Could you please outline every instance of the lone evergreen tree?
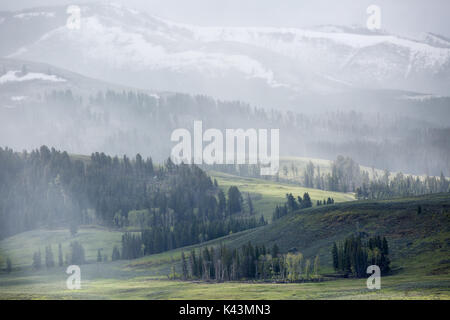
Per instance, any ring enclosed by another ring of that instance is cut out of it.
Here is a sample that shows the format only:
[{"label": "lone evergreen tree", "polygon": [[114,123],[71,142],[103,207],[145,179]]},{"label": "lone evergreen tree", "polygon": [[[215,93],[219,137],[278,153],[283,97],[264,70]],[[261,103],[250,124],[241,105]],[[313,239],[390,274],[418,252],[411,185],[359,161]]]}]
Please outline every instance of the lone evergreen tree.
[{"label": "lone evergreen tree", "polygon": [[181,253],[182,265],[182,272],[183,280],[186,280],[188,277],[188,270],[187,263],[184,252]]},{"label": "lone evergreen tree", "polygon": [[224,192],[221,190],[219,190],[218,195],[218,207],[219,213],[224,214],[226,209],[226,200]]},{"label": "lone evergreen tree", "polygon": [[312,207],[312,202],[308,192],[304,193],[302,204],[302,208],[307,208]]},{"label": "lone evergreen tree", "polygon": [[33,269],[38,270],[41,268],[42,264],[41,256],[41,252],[39,248],[39,250],[33,254],[33,261],[32,265]]},{"label": "lone evergreen tree", "polygon": [[279,249],[276,243],[275,243],[272,248],[271,255],[272,253],[272,256],[276,258],[277,257],[279,253]]},{"label": "lone evergreen tree", "polygon": [[230,187],[228,191],[228,196],[227,209],[229,214],[231,215],[235,213],[240,212],[242,209],[242,196],[239,190],[236,186],[230,186]]},{"label": "lone evergreen tree", "polygon": [[254,214],[254,209],[252,201],[250,194],[251,193],[247,193],[247,202],[249,210],[249,214],[252,215]]},{"label": "lone evergreen tree", "polygon": [[335,241],[333,244],[332,252],[333,266],[336,271],[337,269],[338,271],[339,267],[338,249],[337,246]]},{"label": "lone evergreen tree", "polygon": [[63,256],[62,246],[60,242],[58,245],[58,264],[61,268],[64,265]]},{"label": "lone evergreen tree", "polygon": [[320,260],[318,254],[315,258],[314,263],[314,276],[317,277],[318,277],[318,275],[320,264]]},{"label": "lone evergreen tree", "polygon": [[114,246],[112,254],[112,256],[111,260],[113,261],[120,260],[120,254],[119,250],[117,246]]},{"label": "lone evergreen tree", "polygon": [[7,257],[6,262],[6,272],[9,273],[12,271],[12,263],[10,257]]},{"label": "lone evergreen tree", "polygon": [[45,249],[45,263],[47,268],[51,268],[54,267],[54,263],[53,252],[51,246],[52,245],[48,245]]}]

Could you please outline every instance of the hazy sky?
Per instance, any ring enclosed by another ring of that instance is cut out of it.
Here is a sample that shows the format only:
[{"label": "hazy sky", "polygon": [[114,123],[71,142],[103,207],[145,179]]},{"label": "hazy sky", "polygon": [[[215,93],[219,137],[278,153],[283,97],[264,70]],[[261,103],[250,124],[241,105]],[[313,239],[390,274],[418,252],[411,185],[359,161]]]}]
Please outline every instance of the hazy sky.
[{"label": "hazy sky", "polygon": [[[302,0],[114,0],[119,3],[173,20],[187,23],[203,25],[250,26],[272,26],[303,27],[326,24],[349,25],[355,24],[365,25],[367,19],[366,8],[373,3],[381,7],[382,28],[388,31],[400,34],[413,36],[423,31],[430,31],[450,37],[450,22],[449,18],[450,6],[450,1],[446,0],[316,0]],[[100,1],[94,0],[0,0],[0,10],[14,10],[45,5],[86,3]]]}]

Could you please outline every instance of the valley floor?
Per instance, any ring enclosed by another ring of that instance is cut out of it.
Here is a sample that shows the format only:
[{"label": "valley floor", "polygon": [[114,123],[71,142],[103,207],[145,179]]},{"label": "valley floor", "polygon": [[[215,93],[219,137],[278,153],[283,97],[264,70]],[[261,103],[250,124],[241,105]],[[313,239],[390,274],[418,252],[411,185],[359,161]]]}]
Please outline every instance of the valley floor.
[{"label": "valley floor", "polygon": [[395,275],[382,278],[381,290],[370,290],[366,288],[366,279],[343,279],[311,283],[280,284],[270,283],[249,283],[237,282],[215,283],[187,282],[166,280],[160,277],[148,276],[140,276],[128,279],[116,279],[110,278],[82,281],[80,290],[68,290],[65,283],[66,277],[62,268],[59,276],[54,273],[44,276],[38,276],[4,275],[0,276],[0,299],[201,299],[253,299],[258,300],[285,299],[289,300],[304,299],[450,299],[450,276],[431,276]]}]

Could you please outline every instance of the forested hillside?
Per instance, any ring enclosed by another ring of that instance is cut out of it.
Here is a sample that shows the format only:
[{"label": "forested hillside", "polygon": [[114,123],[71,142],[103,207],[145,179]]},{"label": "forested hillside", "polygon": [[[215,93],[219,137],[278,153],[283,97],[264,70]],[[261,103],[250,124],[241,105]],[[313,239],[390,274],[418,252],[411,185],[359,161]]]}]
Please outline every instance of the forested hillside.
[{"label": "forested hillside", "polygon": [[18,153],[8,148],[0,150],[0,238],[4,238],[20,232],[40,227],[45,228],[66,227],[76,234],[79,224],[96,224],[119,229],[145,230],[147,248],[144,253],[159,252],[203,241],[264,224],[264,220],[244,212],[242,195],[237,187],[230,187],[227,195],[197,166],[177,165],[168,160],[162,166],[154,166],[151,158],[144,159],[138,154],[133,160],[125,156],[121,158],[108,156],[102,153],[95,153],[86,161],[70,157],[68,153],[42,146],[38,151]]},{"label": "forested hillside", "polygon": [[[20,101],[11,100],[10,96],[4,97],[6,108],[0,108],[0,144],[20,150],[31,150],[45,144],[76,154],[90,154],[99,150],[112,155],[126,155],[130,157],[138,153],[146,157],[151,155],[155,161],[162,161],[168,157],[174,144],[170,139],[172,131],[178,128],[185,128],[192,131],[194,121],[203,121],[203,130],[210,128],[221,129],[280,128],[280,156],[305,156],[326,159],[335,159],[339,155],[349,156],[361,165],[378,168],[417,174],[439,175],[443,171],[445,176],[450,173],[449,131],[435,119],[425,120],[419,116],[394,109],[393,114],[351,111],[347,109],[340,111],[315,114],[257,108],[240,101],[220,101],[207,96],[175,93],[160,93],[154,94],[131,90],[116,90],[99,90],[89,94],[80,94],[78,90],[46,90],[30,96],[17,92]],[[429,110],[448,112],[445,102],[437,106],[429,105]]]}]

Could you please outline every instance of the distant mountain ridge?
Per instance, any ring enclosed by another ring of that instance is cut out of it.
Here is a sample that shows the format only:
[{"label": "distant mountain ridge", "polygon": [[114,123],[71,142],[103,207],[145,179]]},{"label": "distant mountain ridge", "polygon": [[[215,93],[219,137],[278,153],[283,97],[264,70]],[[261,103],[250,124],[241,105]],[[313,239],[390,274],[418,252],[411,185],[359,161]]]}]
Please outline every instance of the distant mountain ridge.
[{"label": "distant mountain ridge", "polygon": [[48,63],[99,79],[104,79],[139,88],[208,94],[220,98],[245,100],[259,105],[275,107],[282,106],[293,107],[305,101],[305,97],[360,93],[369,90],[387,89],[412,91],[433,94],[450,95],[450,44],[444,37],[428,33],[421,41],[408,39],[382,32],[373,33],[367,30],[355,27],[323,26],[313,29],[256,27],[252,28],[228,27],[202,27],[177,23],[121,6],[100,4],[96,5],[81,5],[81,30],[71,30],[65,26],[68,15],[65,7],[51,7],[0,13],[0,40],[2,44],[0,56],[31,60]]}]

